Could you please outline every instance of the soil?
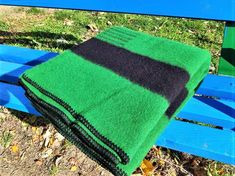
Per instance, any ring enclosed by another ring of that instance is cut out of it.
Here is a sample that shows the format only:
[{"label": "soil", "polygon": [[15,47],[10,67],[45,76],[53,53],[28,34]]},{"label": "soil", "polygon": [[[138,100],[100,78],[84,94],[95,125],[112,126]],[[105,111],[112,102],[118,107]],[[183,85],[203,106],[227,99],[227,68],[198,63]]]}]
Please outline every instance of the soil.
[{"label": "soil", "polygon": [[[0,132],[1,136],[0,155],[0,176],[11,176],[15,175],[20,176],[42,176],[53,175],[62,176],[66,175],[69,176],[80,175],[84,176],[111,175],[111,174],[98,165],[81,152],[81,151],[67,141],[44,119],[40,117],[32,116],[27,114],[9,110],[1,107],[0,112]],[[9,139],[4,140],[5,136],[10,136]]]}]

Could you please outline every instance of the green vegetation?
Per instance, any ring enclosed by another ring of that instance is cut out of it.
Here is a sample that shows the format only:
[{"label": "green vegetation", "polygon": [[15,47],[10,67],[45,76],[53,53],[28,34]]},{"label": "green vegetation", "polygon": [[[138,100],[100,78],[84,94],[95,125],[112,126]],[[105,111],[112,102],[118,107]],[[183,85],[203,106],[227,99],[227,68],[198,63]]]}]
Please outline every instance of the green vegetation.
[{"label": "green vegetation", "polygon": [[[15,23],[11,26],[14,26],[13,33],[5,34],[3,38],[9,38],[12,40],[5,40],[5,43],[36,48],[39,49],[43,49],[55,51],[61,51],[71,47],[73,44],[81,42],[88,37],[94,35],[98,30],[101,31],[112,25],[119,25],[128,27],[137,30],[146,32],[156,36],[163,37],[183,42],[188,44],[193,45],[210,50],[213,55],[212,63],[217,67],[218,58],[220,51],[222,40],[224,23],[220,22],[197,20],[180,19],[174,18],[133,15],[108,13],[86,12],[81,11],[63,10],[51,11],[46,14],[44,10],[33,8],[25,10],[27,18],[18,14],[24,12],[21,7],[17,14],[18,18],[13,20],[6,17],[9,21],[7,22],[0,22],[0,32],[5,31],[9,31],[8,27],[10,23]],[[20,30],[16,29],[20,27]]]},{"label": "green vegetation", "polygon": [[5,148],[9,147],[13,139],[13,136],[11,132],[9,131],[4,131],[1,136],[0,140],[0,144]]}]

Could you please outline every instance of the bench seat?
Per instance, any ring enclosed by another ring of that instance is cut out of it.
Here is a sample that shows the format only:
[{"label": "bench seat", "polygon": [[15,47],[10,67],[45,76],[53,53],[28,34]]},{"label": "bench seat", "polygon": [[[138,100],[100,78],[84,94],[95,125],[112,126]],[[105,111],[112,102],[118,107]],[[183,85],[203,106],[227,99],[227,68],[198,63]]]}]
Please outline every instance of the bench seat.
[{"label": "bench seat", "polygon": [[[196,93],[197,95],[192,98],[178,115],[180,119],[173,120],[169,125],[156,143],[157,145],[207,158],[230,164],[235,164],[235,153],[234,149],[235,145],[235,96],[233,91],[235,87],[235,77],[211,75],[209,73],[202,83]],[[18,84],[18,77],[26,70],[51,58],[57,55],[57,53],[30,49],[4,45],[0,45],[0,105],[3,106],[21,111],[37,115],[41,115],[32,106],[29,101],[24,95],[24,91]]]}]

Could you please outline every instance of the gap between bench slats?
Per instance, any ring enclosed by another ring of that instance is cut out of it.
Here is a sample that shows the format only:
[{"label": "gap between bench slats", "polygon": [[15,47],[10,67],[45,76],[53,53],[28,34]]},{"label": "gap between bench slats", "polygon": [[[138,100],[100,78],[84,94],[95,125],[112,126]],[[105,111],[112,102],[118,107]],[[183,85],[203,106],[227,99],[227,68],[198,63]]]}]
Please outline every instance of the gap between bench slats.
[{"label": "gap between bench slats", "polygon": [[[221,130],[199,125],[192,124],[185,122],[181,122],[177,120],[173,120],[163,133],[158,141],[156,141],[156,144],[165,147],[184,152],[186,152],[203,157],[219,161],[230,164],[235,164],[234,152],[233,143],[234,145],[235,133],[230,130]],[[40,115],[31,105],[28,99],[24,96],[24,92],[22,88],[16,85],[12,85],[5,83],[0,83],[0,93],[1,97],[0,100],[0,104],[6,107],[15,109],[26,112],[29,112],[33,114]]]}]

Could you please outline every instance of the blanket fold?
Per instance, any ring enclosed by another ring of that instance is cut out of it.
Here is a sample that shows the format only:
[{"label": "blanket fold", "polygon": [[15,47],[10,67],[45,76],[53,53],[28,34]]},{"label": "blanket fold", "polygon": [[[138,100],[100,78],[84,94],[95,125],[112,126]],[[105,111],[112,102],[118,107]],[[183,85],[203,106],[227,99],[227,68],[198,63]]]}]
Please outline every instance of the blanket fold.
[{"label": "blanket fold", "polygon": [[52,59],[31,69],[26,71],[20,78],[20,83],[26,91],[26,95],[31,101],[34,107],[44,116],[50,120],[58,131],[90,157],[115,175],[130,175],[140,163],[145,155],[160,135],[171,119],[183,106],[194,93],[196,88],[203,78],[207,74],[210,62],[210,54],[205,50],[166,39],[154,37],[144,33],[135,31],[122,27],[112,27],[99,34],[95,37],[66,51]]}]

